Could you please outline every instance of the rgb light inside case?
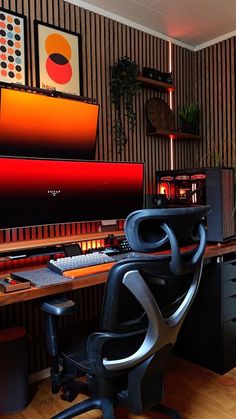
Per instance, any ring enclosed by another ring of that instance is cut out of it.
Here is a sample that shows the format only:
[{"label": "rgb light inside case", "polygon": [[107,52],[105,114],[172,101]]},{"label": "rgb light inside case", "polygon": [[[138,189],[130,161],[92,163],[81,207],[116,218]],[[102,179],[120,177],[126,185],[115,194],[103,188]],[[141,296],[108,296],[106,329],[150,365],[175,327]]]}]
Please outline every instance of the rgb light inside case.
[{"label": "rgb light inside case", "polygon": [[86,159],[91,160],[95,158],[95,152],[99,107],[97,104],[87,103],[80,101],[71,99],[50,97],[40,94],[2,88],[0,92],[0,154],[10,156],[29,157]]}]

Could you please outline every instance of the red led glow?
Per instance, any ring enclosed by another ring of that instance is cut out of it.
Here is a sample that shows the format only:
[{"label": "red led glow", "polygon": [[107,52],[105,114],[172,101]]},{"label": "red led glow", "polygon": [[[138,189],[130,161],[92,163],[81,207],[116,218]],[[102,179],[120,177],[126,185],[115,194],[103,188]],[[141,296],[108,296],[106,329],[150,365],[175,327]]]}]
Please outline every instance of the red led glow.
[{"label": "red led glow", "polygon": [[170,200],[170,184],[166,182],[161,182],[159,186],[159,191],[157,191],[161,194],[165,194],[168,200],[169,198]]},{"label": "red led glow", "polygon": [[162,176],[161,179],[163,181],[170,181],[174,179],[174,177],[172,176]]},{"label": "red led glow", "polygon": [[195,180],[199,180],[206,179],[206,175],[204,174],[194,174],[196,175],[191,175],[191,179]]},{"label": "red led glow", "polygon": [[132,163],[115,163],[91,162],[80,162],[72,161],[19,159],[1,158],[0,162],[1,166],[0,171],[2,187],[3,189],[5,184],[7,189],[11,193],[13,188],[15,194],[20,195],[27,190],[29,194],[31,191],[40,190],[47,192],[48,185],[54,190],[65,187],[67,191],[75,191],[78,184],[81,190],[87,190],[88,188],[94,190],[105,187],[111,191],[116,187],[124,188],[124,192],[133,188],[138,183],[138,187],[142,184],[143,178],[143,165],[140,163],[140,171],[132,170],[133,166]]},{"label": "red led glow", "polygon": [[144,168],[142,163],[87,162],[83,161],[26,159],[0,158],[0,193],[1,197],[0,204],[0,228],[6,228],[30,225],[55,224],[70,222],[125,218],[130,212],[143,208],[143,172]]}]

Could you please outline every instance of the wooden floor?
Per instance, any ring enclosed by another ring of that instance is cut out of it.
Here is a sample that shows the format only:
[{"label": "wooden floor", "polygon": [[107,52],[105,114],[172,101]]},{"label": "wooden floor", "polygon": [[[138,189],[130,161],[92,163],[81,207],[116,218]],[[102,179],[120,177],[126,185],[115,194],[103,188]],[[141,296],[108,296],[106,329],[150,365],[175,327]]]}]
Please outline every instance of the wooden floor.
[{"label": "wooden floor", "polygon": [[[236,419],[236,368],[222,377],[198,366],[178,358],[174,358],[166,375],[165,392],[165,403],[181,412],[183,419]],[[33,399],[28,407],[20,413],[1,416],[1,419],[49,419],[55,414],[72,405],[67,402],[63,402],[58,395],[51,395],[50,380],[46,380],[38,385]],[[159,413],[150,412],[137,417],[123,409],[117,409],[117,419],[132,419],[136,418],[145,419],[164,418]],[[95,410],[91,412],[80,416],[81,419],[97,419],[101,418],[100,412]],[[80,394],[73,404],[83,399]],[[221,381],[225,381],[224,385]]]}]

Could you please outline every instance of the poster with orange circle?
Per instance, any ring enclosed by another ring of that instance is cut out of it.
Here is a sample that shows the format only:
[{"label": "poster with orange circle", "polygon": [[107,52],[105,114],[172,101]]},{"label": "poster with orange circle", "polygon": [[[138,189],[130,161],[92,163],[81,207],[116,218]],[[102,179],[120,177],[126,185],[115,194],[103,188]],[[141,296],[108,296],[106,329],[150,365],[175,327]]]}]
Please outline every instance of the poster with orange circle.
[{"label": "poster with orange circle", "polygon": [[27,83],[26,40],[26,16],[10,11],[6,9],[0,8],[0,82],[7,83],[14,83],[22,85],[26,85]]},{"label": "poster with orange circle", "polygon": [[37,86],[43,89],[50,90],[54,90],[69,94],[82,95],[81,57],[81,39],[80,35],[54,26],[35,21],[36,47],[36,70]]}]

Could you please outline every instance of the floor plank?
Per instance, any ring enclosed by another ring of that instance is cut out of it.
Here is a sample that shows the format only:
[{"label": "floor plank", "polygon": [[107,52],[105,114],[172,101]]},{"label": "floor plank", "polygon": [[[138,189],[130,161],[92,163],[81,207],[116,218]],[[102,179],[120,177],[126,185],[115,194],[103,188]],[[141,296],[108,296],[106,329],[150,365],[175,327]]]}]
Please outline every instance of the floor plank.
[{"label": "floor plank", "polygon": [[[228,385],[224,385],[222,377],[210,371],[179,358],[174,358],[166,374],[165,385],[165,395],[164,402],[182,413],[183,419],[236,419],[236,368],[225,375],[228,380]],[[59,395],[51,395],[50,380],[45,380],[37,385],[37,390],[29,406],[21,412],[13,414],[1,416],[1,419],[49,419],[55,414],[72,405],[72,404],[61,400]],[[138,417],[124,410],[126,409],[117,409],[117,419],[134,419]],[[94,411],[81,415],[81,419],[97,419],[101,418],[101,412]],[[139,417],[141,419],[152,419],[165,418],[161,415],[154,412],[148,412]],[[80,394],[73,403],[76,403],[85,397]]]}]

